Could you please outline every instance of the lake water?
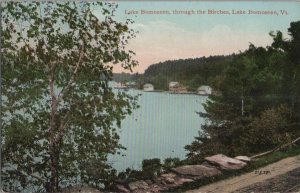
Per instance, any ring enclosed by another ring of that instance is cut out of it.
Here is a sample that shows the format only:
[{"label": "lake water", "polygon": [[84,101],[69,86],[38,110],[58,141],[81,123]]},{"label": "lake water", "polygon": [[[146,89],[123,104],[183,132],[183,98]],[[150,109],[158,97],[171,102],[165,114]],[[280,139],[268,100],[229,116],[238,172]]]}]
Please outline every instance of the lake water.
[{"label": "lake water", "polygon": [[[141,94],[138,100],[140,107],[134,111],[132,115],[128,116],[122,121],[120,131],[120,143],[128,149],[121,152],[127,156],[114,155],[110,157],[109,160],[114,168],[121,172],[127,168],[136,169],[141,169],[143,159],[160,158],[162,162],[165,158],[173,157],[171,158],[177,157],[181,159],[184,159],[187,152],[184,150],[184,146],[191,143],[197,135],[204,121],[196,112],[204,112],[203,103],[205,103],[208,98],[204,96],[181,94],[170,94],[166,92],[145,92],[138,90],[129,90],[127,94],[136,95]],[[33,192],[41,187],[33,185],[22,191],[25,192]]]},{"label": "lake water", "polygon": [[203,104],[208,98],[204,96],[181,94],[171,94],[163,92],[145,92],[137,90],[129,90],[128,93],[133,95],[142,94],[139,98],[139,102],[140,108],[134,111],[132,115],[128,116],[122,121],[120,133],[120,143],[128,149],[122,152],[127,156],[124,157],[116,155],[110,158],[113,167],[119,171],[125,170],[127,168],[141,169],[143,159],[160,158],[162,162],[166,158],[173,157],[177,157],[181,159],[185,158],[187,152],[184,150],[184,146],[191,143],[197,135],[204,121],[196,112],[204,112]]}]

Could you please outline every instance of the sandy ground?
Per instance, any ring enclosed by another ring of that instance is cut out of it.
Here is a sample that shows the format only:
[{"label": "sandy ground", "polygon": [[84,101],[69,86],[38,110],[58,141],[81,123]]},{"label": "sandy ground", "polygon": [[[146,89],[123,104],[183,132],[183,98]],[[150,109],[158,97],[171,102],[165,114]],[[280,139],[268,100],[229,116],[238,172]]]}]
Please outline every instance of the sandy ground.
[{"label": "sandy ground", "polygon": [[[255,184],[264,182],[272,179],[281,176],[298,168],[300,168],[300,156],[296,156],[281,160],[277,162],[266,166],[249,173],[244,174],[240,176],[234,177],[224,180],[211,184],[201,187],[197,189],[187,191],[186,193],[220,193],[239,192],[244,189],[244,190],[248,190],[244,192],[252,191],[251,188],[249,189],[250,186]],[[299,178],[300,180],[300,175]]]},{"label": "sandy ground", "polygon": [[300,167],[298,168],[293,170],[286,173],[264,181],[257,183],[251,185],[233,192],[234,193],[285,193],[300,193]]}]

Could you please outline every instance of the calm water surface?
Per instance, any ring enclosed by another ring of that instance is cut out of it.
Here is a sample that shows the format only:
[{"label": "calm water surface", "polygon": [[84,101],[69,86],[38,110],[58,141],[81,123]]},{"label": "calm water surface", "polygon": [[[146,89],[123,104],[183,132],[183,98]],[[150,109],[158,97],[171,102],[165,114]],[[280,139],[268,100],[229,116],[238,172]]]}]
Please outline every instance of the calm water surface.
[{"label": "calm water surface", "polygon": [[134,111],[132,115],[128,116],[122,121],[120,133],[120,142],[128,149],[122,152],[127,156],[114,155],[110,160],[114,168],[115,168],[119,171],[125,170],[127,168],[141,169],[142,159],[160,158],[162,160],[169,157],[177,157],[181,159],[185,158],[187,152],[184,150],[184,146],[191,143],[197,135],[204,121],[196,112],[204,112],[203,105],[208,98],[204,96],[180,94],[172,94],[161,92],[145,92],[137,90],[131,90],[127,92],[133,95],[142,94],[139,99],[140,108]]}]

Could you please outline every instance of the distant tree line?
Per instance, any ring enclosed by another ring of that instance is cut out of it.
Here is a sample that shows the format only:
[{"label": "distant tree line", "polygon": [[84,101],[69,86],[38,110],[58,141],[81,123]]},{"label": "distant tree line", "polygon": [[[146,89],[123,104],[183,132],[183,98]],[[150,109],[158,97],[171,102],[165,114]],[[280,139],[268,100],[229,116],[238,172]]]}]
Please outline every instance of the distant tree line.
[{"label": "distant tree line", "polygon": [[134,73],[136,74],[124,73],[114,73],[113,80],[119,82],[136,81],[140,89],[143,84],[150,83],[154,85],[155,89],[162,90],[168,90],[168,86],[169,82],[174,81],[180,82],[186,86],[191,90],[195,90],[200,86],[204,84],[210,85],[215,88],[219,86],[220,75],[228,64],[232,61],[235,55],[234,54],[227,56],[214,56],[197,58],[174,60],[170,60],[151,65],[145,70],[144,74]]},{"label": "distant tree line", "polygon": [[155,86],[156,89],[168,90],[168,83],[172,81],[176,81],[180,82],[185,85],[191,90],[195,90],[200,86],[204,84],[213,85],[217,85],[218,76],[233,59],[234,55],[227,56],[214,56],[197,58],[187,59],[174,60],[170,60],[149,66],[145,71],[144,76],[144,81],[151,83]]}]

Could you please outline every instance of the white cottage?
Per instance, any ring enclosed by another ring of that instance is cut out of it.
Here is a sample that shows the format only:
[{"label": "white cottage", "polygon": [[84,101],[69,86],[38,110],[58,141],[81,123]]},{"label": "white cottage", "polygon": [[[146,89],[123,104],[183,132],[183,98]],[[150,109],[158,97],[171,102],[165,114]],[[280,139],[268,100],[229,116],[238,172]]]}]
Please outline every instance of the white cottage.
[{"label": "white cottage", "polygon": [[169,88],[171,88],[179,84],[179,82],[169,82]]},{"label": "white cottage", "polygon": [[187,87],[182,84],[178,82],[170,82],[169,85],[169,91],[172,93],[187,93],[188,91],[187,92]]},{"label": "white cottage", "polygon": [[206,85],[204,85],[200,86],[197,90],[197,93],[200,95],[211,95],[212,93],[212,88],[211,87]]},{"label": "white cottage", "polygon": [[131,82],[126,82],[125,85],[130,88],[133,88],[137,86],[136,82],[134,81],[129,81]]},{"label": "white cottage", "polygon": [[143,86],[143,90],[149,92],[150,91],[154,91],[154,86],[151,84],[146,84]]}]

